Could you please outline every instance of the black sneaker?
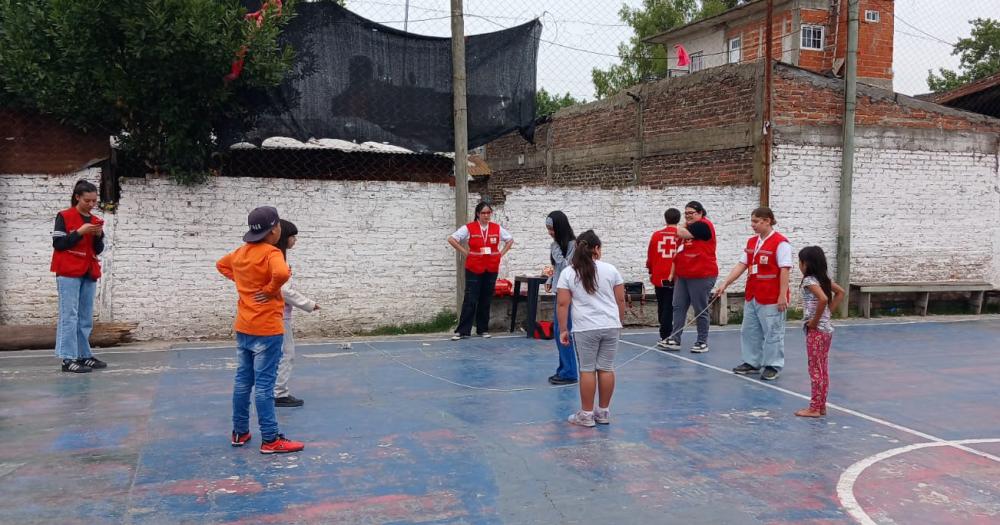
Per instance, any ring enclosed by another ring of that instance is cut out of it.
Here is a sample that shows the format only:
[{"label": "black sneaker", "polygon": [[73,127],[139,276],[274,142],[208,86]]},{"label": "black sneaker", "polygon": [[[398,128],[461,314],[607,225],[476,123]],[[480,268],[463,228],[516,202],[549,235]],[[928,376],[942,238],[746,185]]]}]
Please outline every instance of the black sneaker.
[{"label": "black sneaker", "polygon": [[765,367],[761,375],[761,379],[769,381],[777,379],[779,375],[779,370],[773,367]]},{"label": "black sneaker", "polygon": [[564,385],[575,384],[579,381],[577,379],[563,378],[555,376],[549,377],[549,383],[555,385]]},{"label": "black sneaker", "polygon": [[757,373],[761,370],[747,363],[743,363],[733,369],[733,373],[741,375],[747,375]]},{"label": "black sneaker", "polygon": [[107,368],[107,363],[100,360],[95,357],[91,357],[89,358],[77,360],[77,363],[87,366],[93,369],[102,369]]},{"label": "black sneaker", "polygon": [[297,398],[292,395],[275,398],[275,407],[300,407],[304,405],[304,400]]},{"label": "black sneaker", "polygon": [[74,360],[64,359],[62,363],[62,368],[61,368],[63,372],[80,373],[88,373],[92,371],[92,368],[81,363],[80,359],[75,361]]}]

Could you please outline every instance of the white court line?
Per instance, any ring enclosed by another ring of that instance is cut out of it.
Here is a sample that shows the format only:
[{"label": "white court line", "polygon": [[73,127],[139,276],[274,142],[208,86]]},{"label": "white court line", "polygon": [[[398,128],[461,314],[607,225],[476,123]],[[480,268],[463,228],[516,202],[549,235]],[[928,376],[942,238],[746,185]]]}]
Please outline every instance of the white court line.
[{"label": "white court line", "polygon": [[968,439],[964,440],[913,444],[889,450],[865,458],[849,466],[839,479],[837,486],[838,496],[845,510],[862,525],[878,525],[875,521],[865,512],[855,497],[854,492],[854,486],[857,480],[864,471],[871,466],[886,459],[915,450],[932,447],[953,446],[957,448],[967,444],[990,443],[999,443],[1000,439]]},{"label": "white court line", "polygon": [[[827,407],[905,433],[913,435],[929,441],[946,445],[995,461],[1000,462],[1000,457],[964,446],[955,442],[944,439],[851,409],[827,402]],[[679,355],[657,351],[656,354],[680,360],[717,371],[725,374],[751,383],[758,386],[771,389],[795,397],[808,401],[810,397],[775,385],[770,383],[743,375],[736,374],[726,369]],[[650,350],[655,347],[646,346],[621,339],[622,343]]]},{"label": "white court line", "polygon": [[[970,319],[911,320],[897,321],[851,322],[835,325],[840,329],[847,329],[860,326],[888,326],[918,324],[948,324],[996,320],[994,317],[985,317]],[[393,343],[401,343],[450,342],[450,336],[439,338],[399,339],[372,340],[367,341],[344,339],[310,343],[297,343],[296,348],[318,347],[351,343],[368,343],[372,344]],[[100,350],[96,353],[103,355],[159,353],[168,352],[194,350],[208,350],[229,349],[234,347],[232,343],[220,343],[213,346],[174,347],[149,349]],[[0,352],[0,359],[54,358],[53,349],[43,349],[39,350],[20,350]],[[733,332],[741,330],[738,325],[722,327],[713,327],[711,332]],[[623,333],[624,336],[631,335],[659,335],[657,329],[647,331],[630,331]],[[509,335],[495,335],[491,339],[499,339],[526,338],[524,334],[513,334]],[[786,331],[802,330],[799,325],[793,323],[786,326]]]}]

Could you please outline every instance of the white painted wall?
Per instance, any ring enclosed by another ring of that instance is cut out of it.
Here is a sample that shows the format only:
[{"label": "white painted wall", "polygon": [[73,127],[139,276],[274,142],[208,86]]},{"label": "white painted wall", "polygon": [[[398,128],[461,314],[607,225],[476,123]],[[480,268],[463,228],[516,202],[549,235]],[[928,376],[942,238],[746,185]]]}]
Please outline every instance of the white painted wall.
[{"label": "white painted wall", "polygon": [[[240,244],[248,210],[269,203],[300,227],[299,243],[289,254],[299,289],[323,305],[317,313],[295,312],[299,335],[332,335],[390,324],[427,320],[440,310],[454,308],[454,255],[444,238],[453,231],[453,189],[442,184],[264,179],[211,178],[205,185],[183,188],[164,178],[125,179],[118,213],[106,214],[108,239],[97,309],[102,320],[139,321],[138,338],[182,338],[230,337],[236,299],[234,286],[215,272],[214,262]],[[989,280],[1000,287],[1000,180],[997,155],[858,148],[854,196],[853,274],[856,281]],[[604,241],[604,259],[618,267],[626,279],[646,281],[645,252],[650,233],[661,226],[664,209],[699,199],[718,228],[720,274],[725,277],[750,234],[748,213],[759,203],[757,187],[699,187],[614,189],[525,187],[507,190],[506,203],[496,208],[495,219],[511,231],[517,243],[501,266],[501,277],[538,273],[548,262],[549,239],[543,223],[550,210],[563,209],[578,233],[592,227]],[[56,283],[49,271],[52,224],[57,211],[67,206],[73,183],[82,176],[96,182],[98,170],[64,176],[2,175],[0,187],[5,197],[0,210],[0,322],[7,324],[52,324],[56,318]],[[795,251],[808,244],[822,245],[834,265],[840,152],[837,148],[778,144],[775,149],[771,202],[779,220],[778,230],[790,238]]]},{"label": "white painted wall", "polygon": [[[895,149],[857,148],[852,213],[852,280],[856,282],[894,281],[985,280],[1000,286],[1000,242],[1000,182],[997,171],[997,156],[971,153],[914,151]],[[840,148],[810,146],[780,145],[775,148],[771,202],[783,230],[796,248],[809,244],[818,244],[826,250],[834,272],[841,158]]]}]

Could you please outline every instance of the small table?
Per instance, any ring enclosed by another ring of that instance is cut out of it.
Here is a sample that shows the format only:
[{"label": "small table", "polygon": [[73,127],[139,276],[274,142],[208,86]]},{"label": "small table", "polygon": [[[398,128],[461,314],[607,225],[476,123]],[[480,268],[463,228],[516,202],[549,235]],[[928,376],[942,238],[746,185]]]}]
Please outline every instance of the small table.
[{"label": "small table", "polygon": [[544,276],[515,276],[512,303],[510,332],[514,332],[516,327],[517,310],[520,299],[521,283],[527,283],[528,316],[526,327],[527,337],[532,339],[536,323],[539,289],[540,285],[546,282],[548,278]]}]

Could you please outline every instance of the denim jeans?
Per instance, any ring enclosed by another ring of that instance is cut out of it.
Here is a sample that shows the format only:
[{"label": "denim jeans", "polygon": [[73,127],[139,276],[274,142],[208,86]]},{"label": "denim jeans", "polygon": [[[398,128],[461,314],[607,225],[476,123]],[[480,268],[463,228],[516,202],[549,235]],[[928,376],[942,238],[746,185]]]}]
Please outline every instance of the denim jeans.
[{"label": "denim jeans", "polygon": [[465,269],[465,290],[460,318],[456,333],[467,336],[471,334],[472,325],[475,321],[477,333],[482,334],[488,332],[489,326],[491,301],[495,291],[495,286],[498,274],[489,272],[477,274]]},{"label": "denim jeans", "polygon": [[59,358],[72,360],[85,359],[92,357],[89,339],[93,326],[93,317],[94,299],[96,291],[96,281],[92,280],[87,277],[71,277],[57,276],[57,287],[59,303],[59,316],[57,328],[55,353]]},{"label": "denim jeans", "polygon": [[274,392],[278,364],[282,354],[283,335],[265,336],[255,336],[236,332],[237,348],[237,368],[234,385],[233,398],[233,430],[238,433],[249,432],[249,413],[251,388],[254,393],[254,399],[262,441],[271,441],[280,433],[275,415]]},{"label": "denim jeans", "polygon": [[784,343],[786,312],[779,312],[776,304],[764,305],[752,300],[745,303],[741,332],[741,351],[743,362],[755,367],[772,367],[780,370],[784,364]]},{"label": "denim jeans", "polygon": [[[572,336],[569,345],[563,345],[559,339],[560,327],[557,313],[554,317],[553,328],[554,337],[559,355],[559,365],[555,374],[558,378],[578,380],[578,367],[576,353]],[[567,331],[572,332],[572,313],[570,308],[567,318]]]}]

